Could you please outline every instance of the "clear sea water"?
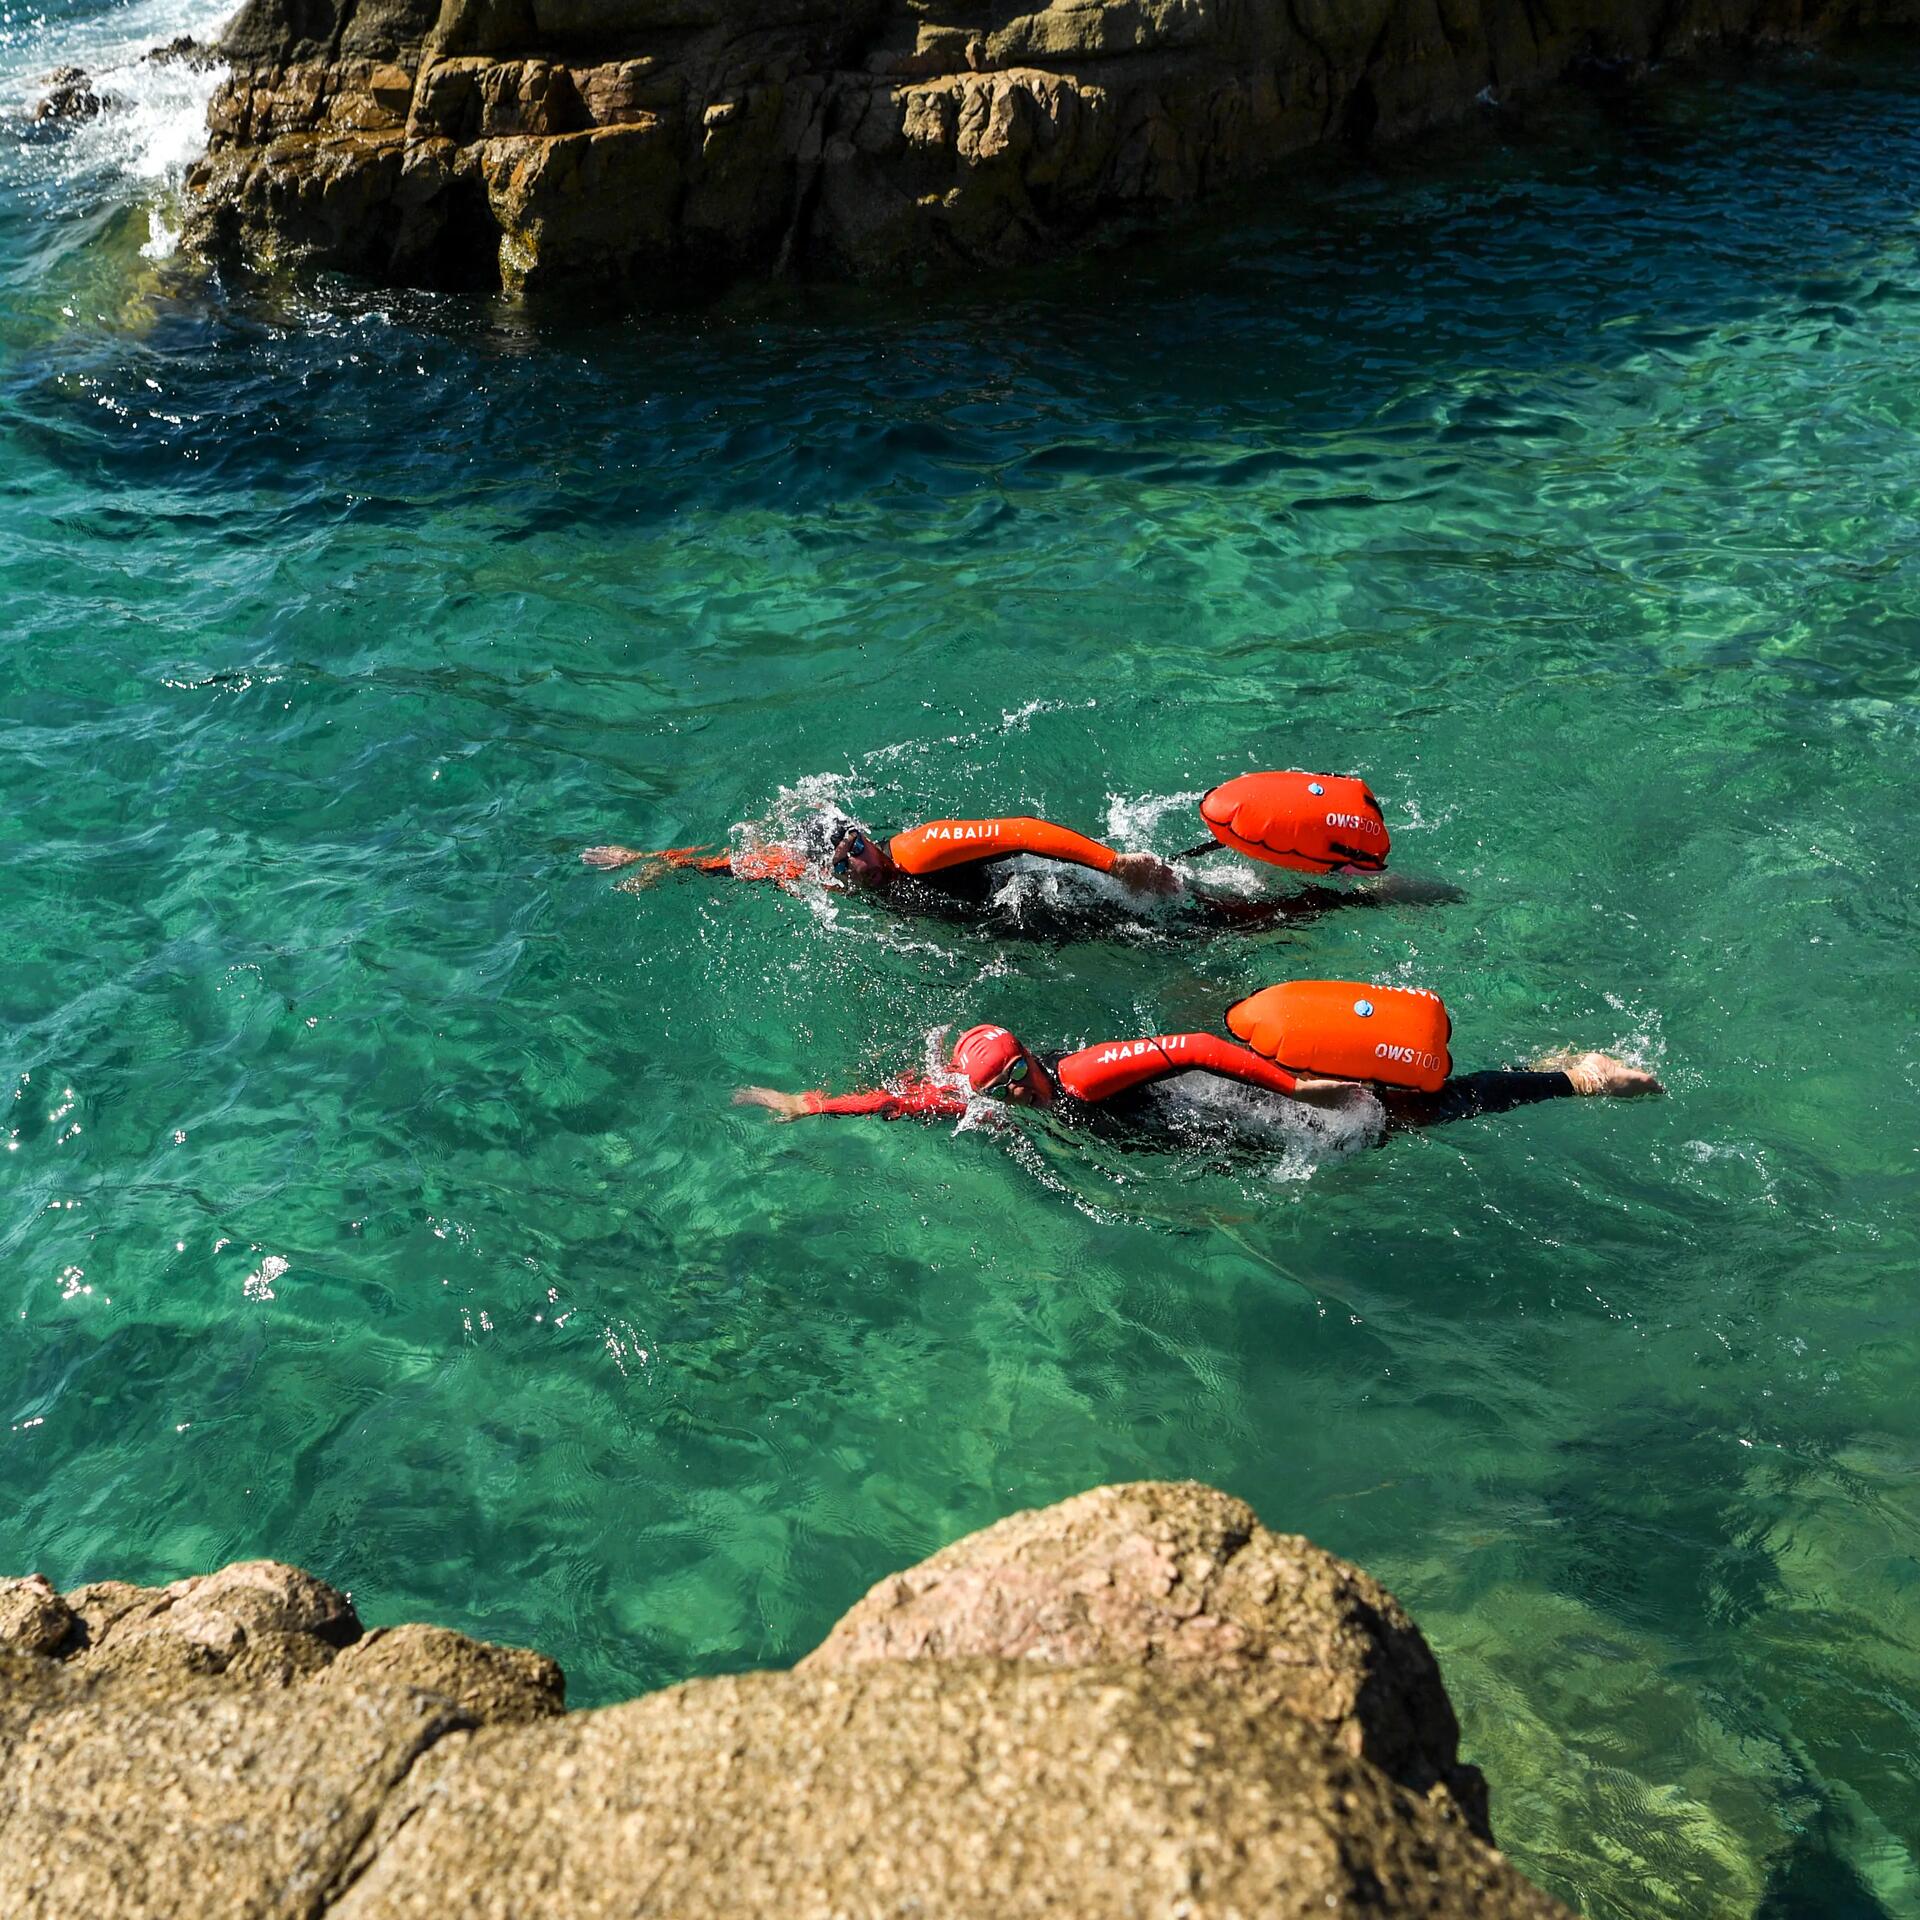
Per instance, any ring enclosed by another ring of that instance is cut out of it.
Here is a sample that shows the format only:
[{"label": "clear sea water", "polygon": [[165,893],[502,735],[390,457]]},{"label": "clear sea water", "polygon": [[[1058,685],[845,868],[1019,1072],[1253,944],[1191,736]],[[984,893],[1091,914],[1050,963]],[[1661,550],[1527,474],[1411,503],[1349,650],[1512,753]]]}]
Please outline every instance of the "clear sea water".
[{"label": "clear sea water", "polygon": [[[580,1703],[802,1654],[867,1584],[994,1517],[1118,1477],[1198,1475],[1384,1577],[1434,1640],[1513,1858],[1592,1916],[1920,1913],[1916,942],[1920,860],[1920,63],[1889,54],[1661,79],[1630,101],[1567,100],[1370,172],[1271,191],[1185,233],[985,287],[747,297],[701,313],[593,319],[324,283],[260,294],[215,284],[169,249],[169,198],[207,82],[124,68],[129,52],[207,19],[145,0],[4,16],[0,94],[15,109],[59,60],[114,67],[127,110],[69,135],[0,136],[0,1027],[11,1099],[1,1160],[0,1569],[158,1580],[265,1553],[323,1571],[375,1622],[424,1617],[556,1654]],[[1667,1078],[1661,1103],[1570,1102],[1351,1151],[1218,1108],[1177,1151],[1145,1155],[1039,1134],[853,1123],[774,1127],[727,1104],[737,1082],[847,1086],[921,1059],[939,1027],[992,1016],[1052,1043],[1214,1022],[1233,996],[1302,973],[1426,984],[1448,997],[1464,1066],[1575,1042],[1624,1050]],[[1171,854],[1196,838],[1192,798],[1221,776],[1272,763],[1365,770],[1386,802],[1401,870],[1463,888],[1459,905],[1338,914],[1294,935],[1176,943],[1148,924],[1077,947],[984,938],[758,888],[678,881],[630,893],[578,865],[584,843],[681,844],[838,805],[881,827],[949,811],[1033,809]]]}]

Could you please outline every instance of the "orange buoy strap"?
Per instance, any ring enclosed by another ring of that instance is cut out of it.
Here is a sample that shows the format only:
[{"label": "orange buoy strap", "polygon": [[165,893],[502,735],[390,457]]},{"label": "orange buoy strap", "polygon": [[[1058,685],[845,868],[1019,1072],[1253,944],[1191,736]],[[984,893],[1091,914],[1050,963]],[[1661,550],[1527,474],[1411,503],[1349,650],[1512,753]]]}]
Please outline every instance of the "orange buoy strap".
[{"label": "orange buoy strap", "polygon": [[1190,1071],[1205,1072],[1282,1093],[1291,1093],[1296,1085],[1295,1075],[1243,1047],[1206,1032],[1191,1032],[1096,1044],[1062,1057],[1053,1071],[1059,1087],[1081,1101],[1095,1103],[1158,1079]]},{"label": "orange buoy strap", "polygon": [[895,863],[909,874],[925,874],[976,862],[1021,853],[1083,865],[1104,872],[1110,870],[1118,856],[1114,849],[1054,823],[1027,815],[986,819],[930,821],[893,835],[888,848]]}]

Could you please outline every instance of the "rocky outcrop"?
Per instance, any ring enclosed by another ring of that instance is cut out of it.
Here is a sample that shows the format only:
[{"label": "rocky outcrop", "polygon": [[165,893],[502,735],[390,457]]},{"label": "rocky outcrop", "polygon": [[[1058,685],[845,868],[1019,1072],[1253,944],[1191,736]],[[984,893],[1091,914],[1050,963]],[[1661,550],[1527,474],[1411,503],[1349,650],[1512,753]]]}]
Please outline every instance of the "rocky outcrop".
[{"label": "rocky outcrop", "polygon": [[371,1681],[435,1692],[479,1723],[540,1718],[564,1712],[564,1677],[555,1662],[526,1650],[497,1647],[428,1625],[365,1631],[348,1598],[308,1573],[273,1561],[251,1561],[154,1589],[107,1580],[59,1595],[42,1575],[0,1582],[0,1653],[49,1655],[64,1675],[100,1687],[191,1694],[203,1689],[286,1688],[321,1682]]},{"label": "rocky outcrop", "polygon": [[222,46],[236,70],[209,109],[210,151],[190,179],[194,235],[217,254],[320,263],[391,281],[613,287],[804,268],[834,274],[894,276],[932,262],[1008,263],[1066,245],[1115,215],[1161,211],[1270,170],[1307,148],[1404,136],[1595,62],[1619,71],[1712,42],[1802,41],[1848,27],[1920,22],[1920,0],[399,0],[248,0]]},{"label": "rocky outcrop", "polygon": [[61,1596],[39,1579],[0,1586],[0,1911],[19,1920],[235,1915],[363,1920],[597,1920],[608,1915],[787,1916],[795,1913],[1420,1915],[1550,1920],[1567,1916],[1469,1828],[1478,1779],[1457,1763],[1453,1717],[1430,1654],[1389,1594],[1305,1541],[1266,1533],[1242,1503],[1197,1486],[1111,1488],[992,1528],[873,1590],[798,1670],[692,1682],[621,1706],[565,1716],[552,1663],[425,1626],[365,1634],[345,1597],[298,1570],[258,1561],[156,1591],[105,1582]]},{"label": "rocky outcrop", "polygon": [[887,1659],[994,1657],[1057,1666],[1110,1665],[1174,1667],[1226,1682],[1249,1704],[1302,1718],[1401,1785],[1459,1814],[1488,1839],[1486,1782],[1458,1759],[1458,1724],[1431,1650],[1393,1596],[1360,1570],[1298,1536],[1269,1533],[1246,1504],[1194,1483],[1103,1487],[1042,1511],[1015,1515],[876,1585],[801,1664],[803,1671]]}]

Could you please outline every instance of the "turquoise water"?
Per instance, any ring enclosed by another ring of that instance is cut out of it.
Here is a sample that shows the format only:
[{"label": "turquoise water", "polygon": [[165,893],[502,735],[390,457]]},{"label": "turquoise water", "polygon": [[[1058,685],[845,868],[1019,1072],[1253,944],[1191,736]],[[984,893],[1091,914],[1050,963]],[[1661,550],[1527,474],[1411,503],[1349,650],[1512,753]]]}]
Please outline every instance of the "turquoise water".
[{"label": "turquoise water", "polygon": [[[167,177],[191,148],[196,83],[130,78],[133,112],[66,139],[0,140],[0,894],[6,1123],[0,1569],[158,1580],[263,1552],[323,1570],[376,1622],[421,1616],[554,1652],[587,1704],[699,1673],[795,1659],[873,1579],[1002,1514],[1117,1477],[1200,1475],[1384,1577],[1435,1641],[1512,1856],[1592,1916],[1920,1913],[1915,1365],[1920,504],[1920,65],[1881,56],[1690,80],[1489,128],[1388,171],[1255,200],[1213,226],[987,289],[743,299],[716,313],[593,321],[334,285],[248,296],[168,258]],[[726,1101],[738,1082],[848,1086],[920,1059],[939,1027],[994,1016],[1043,1043],[1215,1022],[1229,998],[1291,974],[1363,975],[1442,991],[1466,1067],[1572,1042],[1626,1051],[1668,1080],[1663,1103],[1565,1103],[1367,1148],[1213,1111],[1190,1145],[1158,1157],[1048,1136],[852,1123],[775,1128]],[[1364,769],[1387,805],[1400,870],[1462,887],[1461,904],[1335,915],[1293,936],[1176,943],[1150,925],[1064,949],[685,879],[630,893],[577,864],[587,842],[680,843],[839,805],[882,827],[945,811],[1033,809],[1170,853],[1194,841],[1193,796],[1265,763]],[[153,6],[13,19],[0,95],[75,53],[96,66],[195,22]]]}]

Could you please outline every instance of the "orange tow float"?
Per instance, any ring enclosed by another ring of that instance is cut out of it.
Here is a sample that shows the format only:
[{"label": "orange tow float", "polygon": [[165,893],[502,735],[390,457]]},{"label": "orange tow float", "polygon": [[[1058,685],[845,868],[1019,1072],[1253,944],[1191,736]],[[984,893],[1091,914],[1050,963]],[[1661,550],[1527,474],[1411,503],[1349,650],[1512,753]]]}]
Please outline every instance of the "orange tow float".
[{"label": "orange tow float", "polygon": [[[1260,861],[1295,870],[1323,873],[1347,870],[1376,873],[1385,867],[1391,842],[1379,802],[1362,778],[1295,771],[1267,771],[1247,773],[1212,789],[1200,802],[1201,815],[1218,843]],[[1205,843],[1182,858],[1213,849]]]},{"label": "orange tow float", "polygon": [[1226,1016],[1229,1029],[1259,1054],[1294,1074],[1363,1081],[1431,1093],[1439,1090],[1451,1071],[1450,1018],[1440,997],[1422,990],[1376,986],[1350,981],[1298,981],[1274,985],[1233,1005]]}]

